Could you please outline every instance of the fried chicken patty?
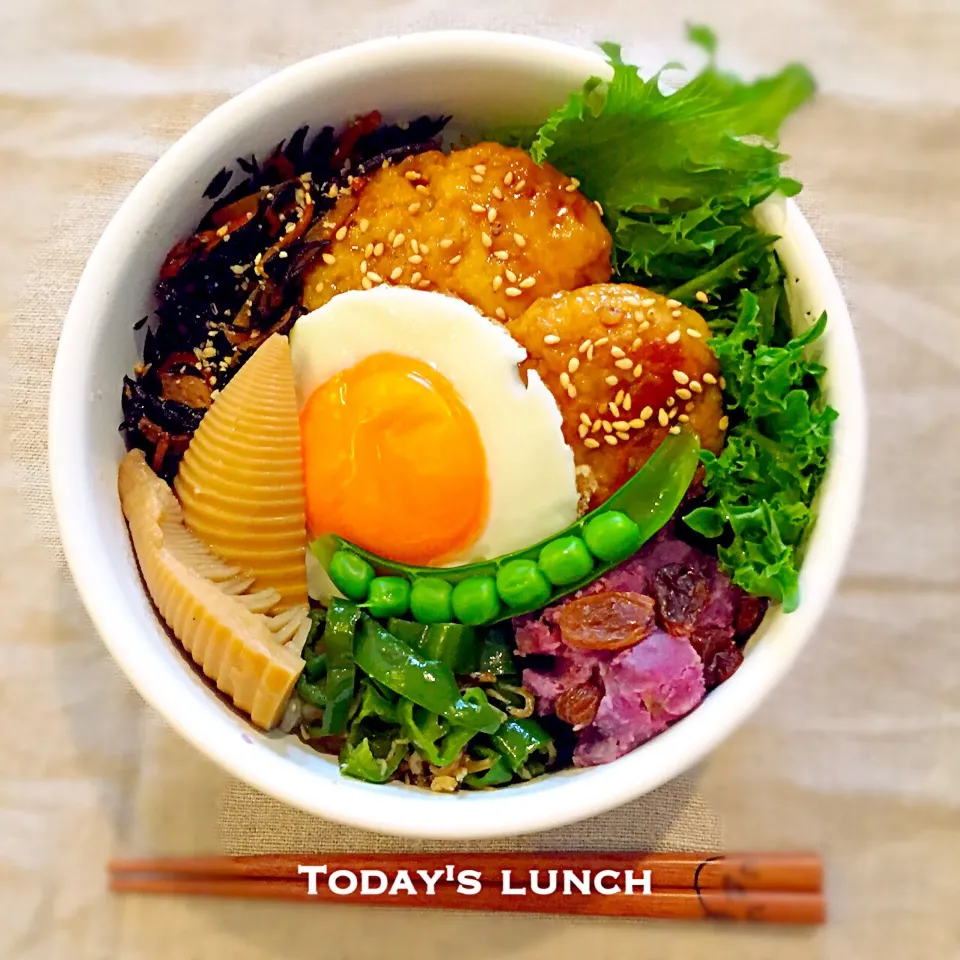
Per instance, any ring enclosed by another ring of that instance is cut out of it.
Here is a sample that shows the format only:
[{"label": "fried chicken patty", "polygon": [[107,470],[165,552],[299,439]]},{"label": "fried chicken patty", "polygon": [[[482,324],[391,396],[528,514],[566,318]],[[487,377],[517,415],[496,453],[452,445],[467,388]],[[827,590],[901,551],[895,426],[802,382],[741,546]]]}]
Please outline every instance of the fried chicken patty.
[{"label": "fried chicken patty", "polygon": [[365,178],[355,178],[310,239],[330,239],[330,245],[305,279],[303,302],[308,311],[318,308],[341,292],[386,283],[450,293],[472,304],[489,317],[505,321],[519,316],[538,297],[610,279],[611,240],[597,207],[577,190],[577,182],[548,165],[538,166],[524,151],[494,143],[482,143],[448,154],[432,151],[408,157]]},{"label": "fried chicken patty", "polygon": [[685,423],[699,434],[702,447],[719,453],[726,427],[716,358],[706,342],[710,332],[702,316],[678,302],[634,285],[609,283],[590,286],[541,298],[507,327],[530,355],[523,368],[536,370],[556,399],[563,418],[563,432],[574,453],[582,505],[591,510],[602,503],[645,463],[669,430]]}]

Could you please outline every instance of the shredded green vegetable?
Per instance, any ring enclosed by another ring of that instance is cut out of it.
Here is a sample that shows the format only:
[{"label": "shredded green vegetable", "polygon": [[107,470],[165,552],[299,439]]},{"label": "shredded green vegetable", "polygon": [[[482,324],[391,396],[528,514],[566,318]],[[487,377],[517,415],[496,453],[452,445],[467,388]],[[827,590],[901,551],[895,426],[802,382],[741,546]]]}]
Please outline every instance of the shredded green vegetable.
[{"label": "shredded green vegetable", "polygon": [[714,59],[716,40],[708,29],[695,26],[689,36],[710,55],[707,67],[674,93],[662,92],[662,72],[645,81],[635,67],[623,62],[618,45],[602,44],[614,73],[609,83],[595,77],[544,123],[530,145],[531,155],[579,179],[586,195],[600,202],[614,239],[615,278],[674,296],[701,312],[712,328],[712,345],[725,380],[725,403],[731,420],[726,445],[718,458],[705,451],[707,505],[686,516],[687,523],[701,534],[720,539],[719,559],[733,580],[749,592],[781,601],[788,612],[799,603],[798,550],[811,519],[810,504],[825,470],[834,411],[823,404],[818,383],[824,368],[806,358],[808,347],[824,331],[825,316],[804,336],[791,339],[782,269],[772,249],[775,238],[759,229],[750,211],[773,194],[795,195],[802,185],[779,172],[784,157],[775,147],[783,120],[810,97],[815,87],[807,69],[793,64],[772,77],[747,82],[718,70]]}]

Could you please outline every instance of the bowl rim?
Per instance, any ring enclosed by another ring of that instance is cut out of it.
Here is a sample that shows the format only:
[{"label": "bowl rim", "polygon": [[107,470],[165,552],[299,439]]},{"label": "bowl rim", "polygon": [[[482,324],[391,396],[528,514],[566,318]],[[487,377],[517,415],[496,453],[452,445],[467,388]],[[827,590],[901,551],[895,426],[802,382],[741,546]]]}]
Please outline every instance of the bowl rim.
[{"label": "bowl rim", "polygon": [[832,437],[831,456],[801,574],[803,601],[798,610],[777,620],[776,635],[753,648],[740,669],[691,714],[637,750],[608,765],[553,775],[506,790],[451,796],[364,784],[344,778],[324,790],[313,773],[272,752],[242,750],[233,726],[213,720],[218,712],[184,698],[175,705],[127,636],[136,623],[124,605],[132,602],[102,575],[111,568],[106,550],[99,563],[85,523],[96,495],[77,482],[72,468],[84,447],[80,372],[91,351],[85,348],[84,327],[100,277],[123,251],[123,239],[151,214],[151,194],[173,168],[191,164],[233,128],[266,109],[302,83],[316,87],[342,67],[364,64],[373,73],[387,60],[396,65],[451,51],[541,61],[558,57],[584,76],[606,72],[606,62],[599,53],[551,40],[491,31],[450,30],[384,37],[329,51],[288,66],[230,99],[203,118],[161,156],[118,209],[89,257],[64,323],[51,382],[48,428],[49,469],[56,517],[66,559],[82,601],[110,653],[144,699],[190,743],[232,775],[268,795],[304,811],[350,825],[402,836],[441,839],[501,837],[554,828],[601,814],[657,788],[699,762],[751,714],[787,672],[818,623],[831,596],[854,533],[864,481],[866,454],[866,402],[854,330],[837,280],[814,233],[792,200],[785,203],[783,243],[794,246],[818,284],[830,320],[824,340],[830,401],[843,412]]}]

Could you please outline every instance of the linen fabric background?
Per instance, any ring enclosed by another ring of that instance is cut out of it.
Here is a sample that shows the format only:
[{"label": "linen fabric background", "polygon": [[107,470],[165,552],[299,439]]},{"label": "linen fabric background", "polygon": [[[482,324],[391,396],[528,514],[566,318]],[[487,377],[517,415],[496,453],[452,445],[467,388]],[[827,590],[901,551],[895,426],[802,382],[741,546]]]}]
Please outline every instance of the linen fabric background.
[{"label": "linen fabric background", "polygon": [[[960,843],[960,686],[955,625],[960,617],[960,487],[957,230],[960,213],[960,5],[906,0],[702,0],[487,2],[471,6],[432,0],[371,0],[367,4],[240,0],[1,0],[0,5],[0,424],[0,956],[26,960],[229,956],[241,960],[310,953],[328,958],[441,957],[579,958],[635,955],[662,958],[943,958],[960,955],[958,910]],[[813,848],[826,858],[831,919],[824,929],[804,931],[657,924],[112,896],[105,889],[105,861],[119,854],[430,848],[345,828],[288,809],[231,779],[176,736],[138,697],[110,660],[76,597],[58,544],[46,477],[46,402],[59,329],[86,257],[123,197],[167,146],[222,100],[289,62],[361,39],[422,29],[474,27],[530,33],[585,45],[611,37],[647,67],[684,56],[683,21],[710,22],[720,34],[722,63],[753,74],[795,59],[810,64],[822,87],[817,101],[789,124],[784,144],[807,187],[799,199],[840,272],[860,339],[870,398],[872,436],[865,512],[839,593],[796,668],[750,721],[697,769],[650,795],[603,817],[545,834],[481,845],[484,849]]]}]

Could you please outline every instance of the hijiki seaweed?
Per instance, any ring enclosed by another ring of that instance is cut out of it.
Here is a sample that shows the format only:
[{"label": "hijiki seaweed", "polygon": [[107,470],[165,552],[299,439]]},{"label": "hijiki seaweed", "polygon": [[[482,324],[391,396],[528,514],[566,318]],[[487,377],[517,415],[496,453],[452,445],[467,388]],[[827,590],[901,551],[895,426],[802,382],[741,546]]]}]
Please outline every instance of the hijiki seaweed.
[{"label": "hijiki seaweed", "polygon": [[246,179],[224,194],[234,174],[224,167],[209,184],[203,195],[215,201],[193,234],[175,245],[166,256],[156,289],[156,321],[147,329],[142,362],[135,369],[135,378],[124,377],[121,427],[129,447],[143,448],[153,469],[168,481],[174,477],[182,455],[211,402],[261,342],[274,332],[287,332],[304,310],[301,304],[303,277],[328,244],[324,214],[367,173],[404,157],[439,147],[438,137],[449,118],[424,116],[404,124],[384,124],[378,111],[355,119],[339,133],[326,126],[307,143],[309,127],[302,127],[288,140],[277,145],[264,162],[258,164],[255,156],[236,160]]}]

